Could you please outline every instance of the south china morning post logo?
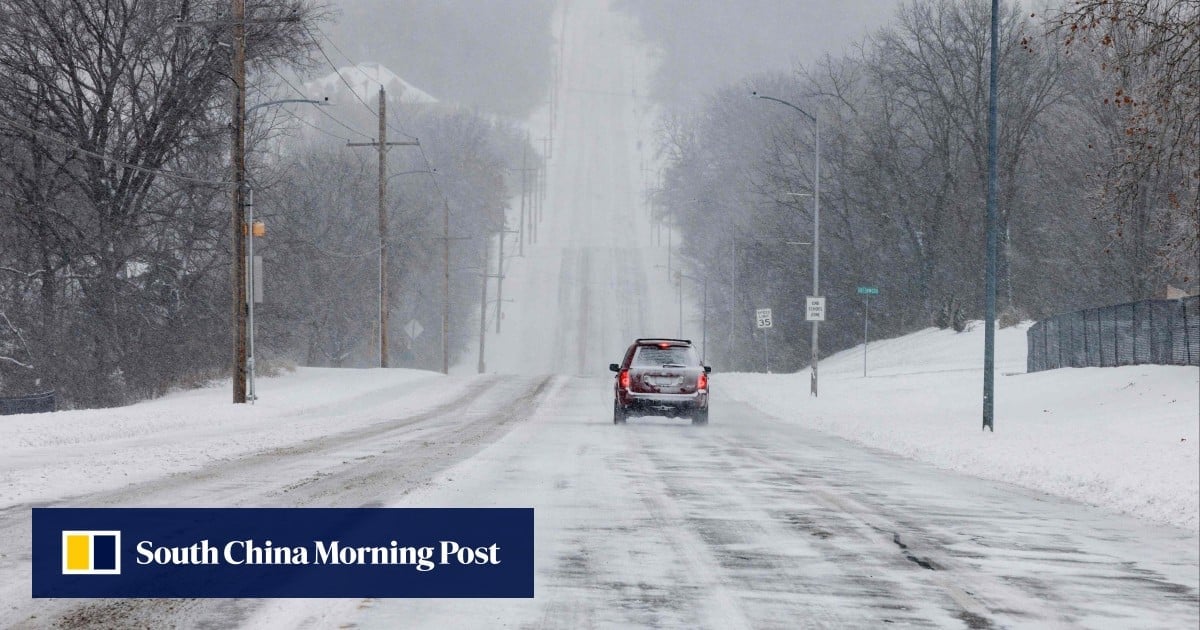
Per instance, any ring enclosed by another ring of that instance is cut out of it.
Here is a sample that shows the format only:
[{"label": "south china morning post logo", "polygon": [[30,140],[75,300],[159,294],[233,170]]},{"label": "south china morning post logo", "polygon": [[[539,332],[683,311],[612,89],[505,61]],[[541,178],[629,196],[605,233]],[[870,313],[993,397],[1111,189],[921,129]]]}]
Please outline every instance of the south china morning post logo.
[{"label": "south china morning post logo", "polygon": [[34,598],[235,598],[389,597],[396,598],[530,598],[534,596],[534,535],[533,508],[32,508],[32,590]]},{"label": "south china morning post logo", "polygon": [[114,530],[88,531],[82,530],[62,530],[61,535],[61,570],[63,575],[119,575],[121,571],[120,545],[122,532]]}]

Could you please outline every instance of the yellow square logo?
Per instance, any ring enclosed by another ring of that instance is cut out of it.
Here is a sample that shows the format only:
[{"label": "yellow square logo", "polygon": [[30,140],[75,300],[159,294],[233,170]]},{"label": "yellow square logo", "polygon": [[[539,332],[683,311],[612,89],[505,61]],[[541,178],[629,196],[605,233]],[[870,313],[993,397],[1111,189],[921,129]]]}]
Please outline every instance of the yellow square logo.
[{"label": "yellow square logo", "polygon": [[62,535],[62,574],[67,575],[113,575],[120,574],[120,530],[91,531],[63,530]]}]

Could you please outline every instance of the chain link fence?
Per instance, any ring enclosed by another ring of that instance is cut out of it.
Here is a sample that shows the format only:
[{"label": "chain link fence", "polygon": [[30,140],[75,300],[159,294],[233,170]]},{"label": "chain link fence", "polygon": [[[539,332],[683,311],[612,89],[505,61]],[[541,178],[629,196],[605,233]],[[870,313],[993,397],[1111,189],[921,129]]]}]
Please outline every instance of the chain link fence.
[{"label": "chain link fence", "polygon": [[1200,295],[1180,299],[1148,300],[1066,313],[1038,322],[1027,330],[1028,353],[1027,370],[1031,372],[1067,367],[1108,367],[1139,364],[1200,365]]},{"label": "chain link fence", "polygon": [[52,412],[56,410],[56,396],[54,390],[31,395],[16,397],[0,397],[0,415],[7,415]]}]

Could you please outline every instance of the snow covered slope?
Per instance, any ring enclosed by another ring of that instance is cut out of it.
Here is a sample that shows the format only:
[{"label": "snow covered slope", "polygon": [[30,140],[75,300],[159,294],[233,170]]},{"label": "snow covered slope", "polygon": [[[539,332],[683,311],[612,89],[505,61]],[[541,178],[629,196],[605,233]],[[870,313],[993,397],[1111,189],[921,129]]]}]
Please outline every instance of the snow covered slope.
[{"label": "snow covered slope", "polygon": [[847,350],[822,361],[820,398],[809,397],[808,372],[785,375],[724,374],[712,377],[715,389],[781,418],[945,468],[1020,485],[1124,512],[1153,522],[1200,530],[1200,368],[1173,366],[1065,369],[1025,374],[1025,327],[998,330],[995,433],[981,432],[983,327],[978,323],[962,334],[932,328],[899,338],[870,343],[868,350],[868,378],[862,377],[862,346]]},{"label": "snow covered slope", "polygon": [[350,84],[358,100],[374,103],[381,85],[387,90],[390,101],[409,103],[436,103],[437,99],[408,82],[381,64],[375,63],[360,63],[353,66],[340,67],[337,71],[305,83],[306,93],[313,98],[326,97],[336,102],[339,95],[344,94]]},{"label": "snow covered slope", "polygon": [[0,417],[0,509],[18,504],[100,492],[167,475],[191,472],[216,460],[230,459],[386,422],[404,414],[424,411],[462,394],[472,384],[471,380],[447,379],[435,373],[411,370],[300,368],[296,372],[259,380],[260,401],[253,405],[230,405],[228,381],[120,408],[65,411],[48,414],[28,414]]}]

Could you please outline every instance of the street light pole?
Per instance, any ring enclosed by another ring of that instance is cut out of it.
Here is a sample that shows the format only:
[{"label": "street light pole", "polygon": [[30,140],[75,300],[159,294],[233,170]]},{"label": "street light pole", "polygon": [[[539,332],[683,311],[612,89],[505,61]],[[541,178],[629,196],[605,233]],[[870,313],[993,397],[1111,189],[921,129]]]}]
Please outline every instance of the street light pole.
[{"label": "street light pole", "polygon": [[997,199],[998,195],[997,162],[998,141],[997,130],[997,108],[998,44],[998,0],[991,1],[990,46],[990,64],[988,110],[988,157],[987,218],[985,320],[985,350],[982,430],[994,431],[994,366],[997,246]]},{"label": "street light pole", "polygon": [[[818,119],[801,108],[784,100],[752,92],[752,96],[757,98],[774,101],[787,106],[800,113],[814,124],[816,141],[815,146],[814,221],[813,256],[813,297],[820,297],[819,279],[820,269],[820,137],[820,125]],[[819,321],[813,320],[812,325],[811,350],[812,354],[811,363],[812,367],[811,374],[810,394],[814,397],[818,395],[819,328]]]},{"label": "street light pole", "polygon": [[[257,399],[255,387],[256,368],[255,363],[255,334],[254,307],[257,291],[255,274],[254,247],[255,229],[253,188],[246,185],[244,157],[241,168],[242,176],[243,202],[248,211],[248,219],[243,215],[243,241],[247,250],[243,269],[244,295],[244,305],[241,310],[246,316],[245,324],[239,323],[244,352],[242,363],[244,371],[245,387],[242,394],[244,402],[248,401],[252,403]],[[293,103],[302,103],[320,105],[325,104],[321,101],[309,99],[280,99],[257,104],[246,109],[242,117],[243,122],[252,112],[262,107]],[[235,403],[237,394],[235,384]],[[243,352],[234,353],[241,356]]]}]

